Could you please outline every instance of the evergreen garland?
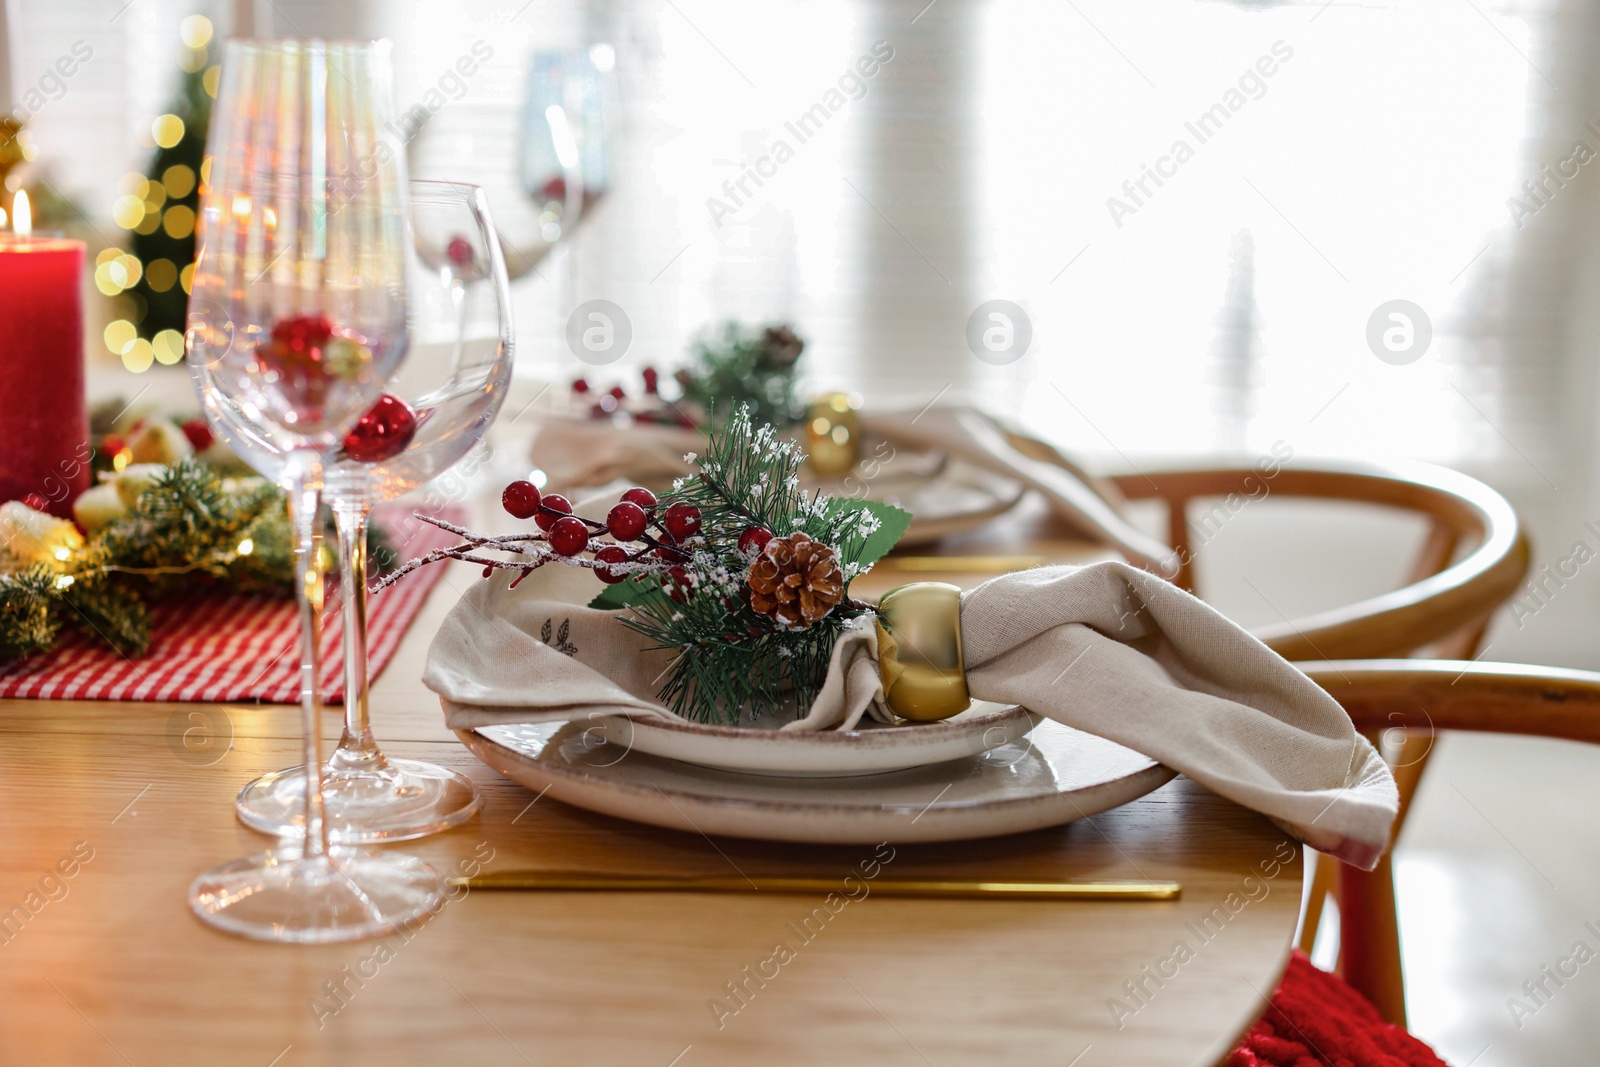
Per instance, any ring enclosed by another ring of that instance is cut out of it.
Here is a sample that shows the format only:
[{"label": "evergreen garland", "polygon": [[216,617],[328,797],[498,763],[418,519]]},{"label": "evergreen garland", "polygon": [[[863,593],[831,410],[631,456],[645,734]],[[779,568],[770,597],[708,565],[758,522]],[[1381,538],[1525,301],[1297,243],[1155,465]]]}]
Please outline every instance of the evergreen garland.
[{"label": "evergreen garland", "polygon": [[[0,664],[52,649],[68,626],[98,638],[126,656],[143,653],[151,642],[150,619],[146,598],[193,592],[197,586],[284,597],[293,593],[293,543],[284,493],[269,482],[254,479],[234,484],[200,460],[186,459],[167,467],[124,513],[57,561],[34,562],[12,573],[0,573]],[[369,552],[374,564],[393,557],[376,524],[370,525]]]}]

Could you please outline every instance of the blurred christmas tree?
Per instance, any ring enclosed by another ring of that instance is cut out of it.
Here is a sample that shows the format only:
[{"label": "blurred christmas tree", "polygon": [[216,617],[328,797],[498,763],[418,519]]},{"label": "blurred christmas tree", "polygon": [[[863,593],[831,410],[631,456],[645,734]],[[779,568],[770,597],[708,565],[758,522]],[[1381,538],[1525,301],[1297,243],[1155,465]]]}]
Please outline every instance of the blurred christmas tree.
[{"label": "blurred christmas tree", "polygon": [[182,79],[173,105],[150,124],[155,153],[147,173],[126,175],[113,213],[118,224],[132,231],[131,252],[106,248],[96,260],[96,282],[104,293],[120,296],[118,317],[106,330],[105,341],[131,371],[145,371],[153,361],[169,364],[181,362],[188,296],[195,253],[195,232],[201,187],[205,182],[204,143],[220,68],[212,62],[213,27],[205,17],[196,15],[185,18],[180,26]]}]

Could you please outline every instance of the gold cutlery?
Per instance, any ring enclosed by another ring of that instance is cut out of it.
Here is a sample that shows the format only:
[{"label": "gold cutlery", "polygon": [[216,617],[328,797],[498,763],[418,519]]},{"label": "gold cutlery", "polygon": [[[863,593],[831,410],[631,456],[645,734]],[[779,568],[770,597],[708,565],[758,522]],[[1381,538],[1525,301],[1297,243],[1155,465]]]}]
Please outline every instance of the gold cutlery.
[{"label": "gold cutlery", "polygon": [[891,555],[880,560],[876,566],[881,569],[922,573],[1009,573],[1044,565],[1047,559],[1037,555],[1007,555],[935,556],[918,555],[896,556]]},{"label": "gold cutlery", "polygon": [[860,886],[870,895],[909,898],[1048,900],[1175,900],[1181,895],[1181,884],[1173,881],[1121,880],[1083,881],[996,881],[965,879],[865,879],[854,875],[853,886],[840,877],[649,876],[573,871],[507,870],[449,879],[451,887],[498,890],[751,893],[860,895]]}]

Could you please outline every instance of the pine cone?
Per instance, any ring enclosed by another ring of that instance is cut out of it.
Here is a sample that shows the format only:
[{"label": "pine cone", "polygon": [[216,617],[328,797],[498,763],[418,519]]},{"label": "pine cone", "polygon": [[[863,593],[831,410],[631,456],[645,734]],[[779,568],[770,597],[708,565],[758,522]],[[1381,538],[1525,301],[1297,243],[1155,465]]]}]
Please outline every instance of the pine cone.
[{"label": "pine cone", "polygon": [[803,629],[821,620],[843,599],[845,585],[843,572],[833,549],[800,532],[787,537],[771,538],[751,565],[747,578],[750,606],[791,631]]}]

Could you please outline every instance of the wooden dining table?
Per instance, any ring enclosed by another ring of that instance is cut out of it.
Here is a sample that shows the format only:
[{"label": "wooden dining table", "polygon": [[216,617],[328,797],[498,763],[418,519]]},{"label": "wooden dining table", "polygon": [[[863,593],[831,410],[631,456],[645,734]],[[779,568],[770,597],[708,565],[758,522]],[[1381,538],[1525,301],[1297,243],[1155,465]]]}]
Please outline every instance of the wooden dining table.
[{"label": "wooden dining table", "polygon": [[[0,1062],[90,1065],[635,1064],[651,1067],[858,1063],[919,1065],[1020,1063],[1075,1067],[1199,1067],[1220,1062],[1264,1009],[1290,954],[1303,894],[1300,847],[1271,822],[1181,777],[1129,805],[1056,828],[1000,838],[939,844],[825,847],[717,838],[629,823],[562,804],[557,788],[538,796],[478,763],[445,727],[436,698],[419,681],[430,638],[476,571],[453,563],[372,691],[374,726],[389,753],[434,761],[467,773],[483,791],[481,812],[450,832],[398,845],[452,876],[526,868],[654,874],[839,877],[888,848],[885,877],[1178,880],[1183,894],[1173,901],[1032,901],[853,899],[803,941],[793,932],[822,900],[782,893],[520,892],[457,889],[431,921],[379,940],[312,947],[252,943],[214,931],[188,913],[185,889],[202,869],[273,843],[234,818],[232,797],[245,781],[299,761],[299,711],[280,705],[0,701]],[[948,578],[969,585],[1010,553],[1057,559],[1096,551],[1030,525],[1006,543],[954,541],[881,568],[879,583]],[[779,941],[791,947],[780,967],[769,962]]]}]

